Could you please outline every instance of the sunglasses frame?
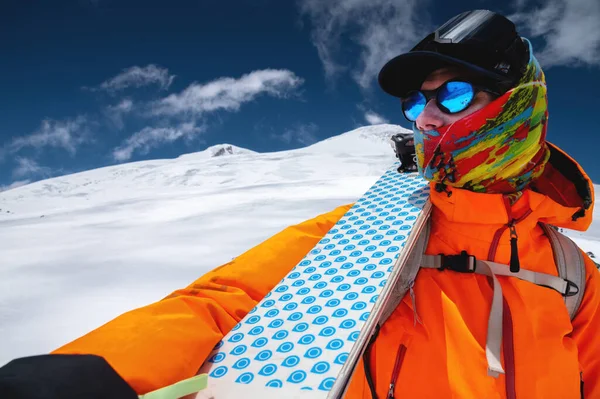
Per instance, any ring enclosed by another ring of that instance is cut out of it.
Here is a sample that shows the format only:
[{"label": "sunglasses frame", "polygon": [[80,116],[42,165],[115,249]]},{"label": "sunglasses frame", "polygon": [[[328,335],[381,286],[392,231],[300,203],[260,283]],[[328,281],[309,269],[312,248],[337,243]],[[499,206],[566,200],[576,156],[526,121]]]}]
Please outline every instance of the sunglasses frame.
[{"label": "sunglasses frame", "polygon": [[[443,112],[450,115],[459,113],[469,108],[476,96],[480,92],[487,92],[497,97],[501,94],[487,87],[473,83],[472,81],[466,79],[454,78],[445,82],[437,88],[432,90],[414,90],[410,92],[404,97],[401,98],[402,110],[404,117],[410,122],[415,122],[416,120],[411,120],[406,114],[404,105],[409,96],[415,93],[421,93],[425,98],[425,107],[431,99],[436,98],[436,106]],[[452,82],[468,83],[473,89],[473,97],[465,107],[461,111],[452,112],[440,102],[438,98],[440,91]]]}]

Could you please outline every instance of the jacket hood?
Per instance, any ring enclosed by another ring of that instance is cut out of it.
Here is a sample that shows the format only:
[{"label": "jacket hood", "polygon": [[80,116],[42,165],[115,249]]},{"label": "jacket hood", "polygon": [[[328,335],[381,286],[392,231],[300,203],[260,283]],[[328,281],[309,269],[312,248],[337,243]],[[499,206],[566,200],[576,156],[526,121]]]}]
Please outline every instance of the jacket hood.
[{"label": "jacket hood", "polygon": [[592,222],[594,202],[595,202],[593,184],[590,178],[576,161],[554,144],[548,143],[551,152],[550,159],[541,177],[531,185],[531,189],[545,195],[559,206],[574,211],[568,220],[549,217],[546,223],[585,232]]}]

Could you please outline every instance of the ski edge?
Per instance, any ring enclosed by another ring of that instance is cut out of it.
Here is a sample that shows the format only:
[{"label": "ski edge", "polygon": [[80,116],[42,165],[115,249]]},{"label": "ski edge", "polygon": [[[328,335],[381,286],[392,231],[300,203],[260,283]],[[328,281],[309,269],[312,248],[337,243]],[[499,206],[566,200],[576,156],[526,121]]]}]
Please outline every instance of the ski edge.
[{"label": "ski edge", "polygon": [[406,266],[408,258],[414,250],[420,235],[425,228],[432,209],[432,205],[429,199],[423,207],[420,216],[413,227],[406,243],[385,286],[380,295],[380,298],[374,306],[358,337],[357,341],[342,368],[332,388],[327,396],[327,399],[340,399],[344,396],[356,367],[368,344],[387,304],[391,299],[393,290],[400,278],[402,272]]}]

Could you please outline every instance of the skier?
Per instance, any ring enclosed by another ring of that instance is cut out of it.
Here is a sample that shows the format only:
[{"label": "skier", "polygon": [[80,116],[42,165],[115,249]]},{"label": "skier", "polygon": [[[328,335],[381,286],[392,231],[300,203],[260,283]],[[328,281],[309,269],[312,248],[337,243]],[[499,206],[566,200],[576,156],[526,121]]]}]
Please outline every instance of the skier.
[{"label": "skier", "polygon": [[[501,263],[515,273],[522,269],[558,275],[553,248],[540,223],[584,231],[591,222],[593,202],[592,182],[574,160],[546,140],[547,102],[544,74],[531,51],[531,43],[517,34],[513,23],[499,14],[478,10],[457,15],[410,50],[386,63],[379,76],[379,83],[385,92],[400,98],[403,114],[413,123],[418,171],[431,183],[431,231],[425,254],[443,254],[449,259],[466,251],[467,256]],[[589,256],[582,254],[585,267],[585,292],[572,320],[561,295],[549,288],[511,277],[499,277],[503,295],[501,374],[491,375],[486,353],[490,310],[494,290],[487,277],[458,266],[449,270],[421,269],[413,287],[415,302],[407,295],[384,323],[356,369],[347,392],[347,398],[575,398],[600,398],[600,340],[595,338],[600,321],[600,276]],[[92,397],[130,398],[194,376],[216,343],[261,300],[351,207],[345,206],[287,229],[161,301],[127,313],[46,356],[19,359],[0,369],[0,396],[17,398]]]}]

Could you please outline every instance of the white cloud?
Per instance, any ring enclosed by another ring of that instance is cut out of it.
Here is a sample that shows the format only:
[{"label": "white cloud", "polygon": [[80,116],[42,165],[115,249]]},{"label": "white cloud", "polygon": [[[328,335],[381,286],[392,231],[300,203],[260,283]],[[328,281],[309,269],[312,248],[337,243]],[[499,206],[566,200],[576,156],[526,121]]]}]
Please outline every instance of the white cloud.
[{"label": "white cloud", "polygon": [[22,178],[28,176],[40,175],[45,176],[50,176],[51,172],[50,168],[41,166],[34,160],[29,158],[21,157],[16,157],[17,167],[13,170],[12,174],[14,178]]},{"label": "white cloud", "polygon": [[130,160],[135,151],[141,154],[146,154],[152,149],[158,147],[163,144],[173,142],[181,138],[191,138],[201,133],[205,130],[205,126],[198,126],[193,122],[182,123],[176,127],[146,127],[132,135],[119,146],[113,150],[113,160],[120,162]]},{"label": "white cloud", "polygon": [[118,75],[100,84],[98,88],[94,88],[91,90],[102,90],[113,93],[132,87],[137,88],[150,85],[158,85],[161,89],[165,90],[169,88],[175,77],[175,75],[170,75],[167,68],[163,68],[153,64],[150,64],[144,67],[135,66],[125,69]]},{"label": "white cloud", "polygon": [[[261,94],[266,94],[276,97],[285,98],[296,94],[296,89],[304,82],[291,71],[266,69],[252,72],[237,79],[228,77],[215,80],[205,84],[193,83],[180,93],[172,94],[147,106],[148,112],[143,116],[150,117],[158,117],[162,122],[162,126],[156,127],[146,127],[131,136],[111,152],[114,160],[121,162],[131,159],[134,153],[146,154],[152,149],[179,139],[192,139],[204,131],[206,126],[197,126],[196,121],[201,120],[206,114],[220,110],[231,111],[237,111],[243,104],[251,101]],[[134,108],[133,102],[124,100],[119,104],[109,108],[108,113],[117,126],[122,126],[122,115]],[[167,125],[174,118],[181,121],[176,127]],[[308,140],[305,134],[298,139]]]},{"label": "white cloud", "polygon": [[389,121],[382,116],[374,112],[369,110],[370,111],[366,111],[364,115],[365,119],[369,124],[373,125],[389,123]]},{"label": "white cloud", "polygon": [[543,38],[546,45],[540,49],[534,49],[536,56],[544,67],[563,65],[573,66],[580,65],[600,66],[600,2],[596,0],[545,0],[541,2],[529,0],[521,0],[516,3],[517,12],[509,18],[516,23],[522,35]]},{"label": "white cloud", "polygon": [[[432,30],[428,22],[427,15],[423,13],[430,0],[298,0],[300,11],[309,17],[312,27],[312,39],[324,67],[327,78],[331,77],[349,68],[355,81],[363,88],[368,88],[375,79],[380,69],[386,61],[399,54],[408,50]],[[359,56],[356,62],[351,61],[357,57],[348,56],[342,60],[342,49],[346,46],[341,42],[342,38],[350,38],[360,49]]]},{"label": "white cloud", "polygon": [[48,147],[63,148],[71,154],[75,154],[78,146],[90,140],[86,117],[82,116],[61,121],[51,120],[43,120],[39,129],[35,132],[29,135],[15,138],[8,147],[8,151],[14,153],[19,151],[24,148],[31,147],[37,149]]},{"label": "white cloud", "polygon": [[30,180],[17,180],[19,181],[14,181],[14,182],[8,185],[4,186],[0,186],[0,192],[5,191],[19,187],[23,186],[30,183],[32,181]]},{"label": "white cloud", "polygon": [[280,134],[273,134],[270,136],[274,139],[285,142],[286,144],[290,144],[294,142],[299,143],[305,145],[309,145],[318,141],[315,134],[318,130],[318,126],[312,122],[308,124],[301,124],[293,127],[293,128],[284,130],[284,132]]},{"label": "white cloud", "polygon": [[125,115],[133,111],[134,107],[134,102],[128,98],[124,98],[120,103],[106,107],[105,114],[112,123],[119,129],[124,129],[124,123],[123,119]]},{"label": "white cloud", "polygon": [[258,95],[267,94],[276,97],[287,97],[295,93],[296,90],[304,81],[289,70],[279,70],[268,69],[255,71],[245,75],[238,79],[227,77],[218,79],[205,84],[193,83],[180,93],[171,95],[153,104],[151,113],[156,116],[197,115],[220,110],[237,111],[242,104],[254,100]]},{"label": "white cloud", "polygon": [[119,112],[124,113],[130,112],[133,108],[133,102],[131,99],[127,98],[121,101],[118,105],[114,106],[110,106],[108,107],[112,109]]}]

